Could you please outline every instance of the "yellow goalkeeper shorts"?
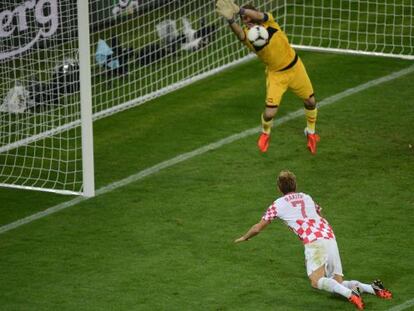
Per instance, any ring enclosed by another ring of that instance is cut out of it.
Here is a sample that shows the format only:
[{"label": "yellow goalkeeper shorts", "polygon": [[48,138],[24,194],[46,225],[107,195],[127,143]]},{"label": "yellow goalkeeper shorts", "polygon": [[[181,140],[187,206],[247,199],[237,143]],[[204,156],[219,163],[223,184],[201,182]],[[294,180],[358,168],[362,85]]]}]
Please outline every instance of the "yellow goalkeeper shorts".
[{"label": "yellow goalkeeper shorts", "polygon": [[266,81],[266,87],[267,91],[266,100],[266,106],[271,107],[277,107],[280,103],[283,95],[289,87],[297,96],[303,100],[305,100],[312,96],[314,92],[311,82],[304,66],[302,62],[299,58],[294,66],[286,70],[278,71],[273,71],[267,70],[266,73],[267,76]]}]

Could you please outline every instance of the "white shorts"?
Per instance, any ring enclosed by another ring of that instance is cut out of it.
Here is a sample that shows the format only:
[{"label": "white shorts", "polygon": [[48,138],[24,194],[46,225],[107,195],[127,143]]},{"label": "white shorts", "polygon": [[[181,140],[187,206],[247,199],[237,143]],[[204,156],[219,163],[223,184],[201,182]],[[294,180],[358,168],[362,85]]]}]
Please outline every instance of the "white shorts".
[{"label": "white shorts", "polygon": [[342,269],[341,261],[336,241],[335,239],[320,239],[305,245],[305,260],[308,277],[312,272],[316,270],[322,266],[325,266],[325,277],[334,277],[334,275],[338,275],[343,276]]}]

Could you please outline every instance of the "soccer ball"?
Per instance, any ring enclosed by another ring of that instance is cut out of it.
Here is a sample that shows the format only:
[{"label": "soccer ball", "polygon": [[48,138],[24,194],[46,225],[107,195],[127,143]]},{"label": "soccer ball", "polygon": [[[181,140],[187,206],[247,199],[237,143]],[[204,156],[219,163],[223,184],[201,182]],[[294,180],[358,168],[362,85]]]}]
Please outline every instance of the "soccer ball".
[{"label": "soccer ball", "polygon": [[256,47],[262,47],[267,43],[269,38],[269,34],[267,30],[262,26],[255,26],[251,28],[250,28],[248,32],[247,37],[251,44],[255,46]]}]

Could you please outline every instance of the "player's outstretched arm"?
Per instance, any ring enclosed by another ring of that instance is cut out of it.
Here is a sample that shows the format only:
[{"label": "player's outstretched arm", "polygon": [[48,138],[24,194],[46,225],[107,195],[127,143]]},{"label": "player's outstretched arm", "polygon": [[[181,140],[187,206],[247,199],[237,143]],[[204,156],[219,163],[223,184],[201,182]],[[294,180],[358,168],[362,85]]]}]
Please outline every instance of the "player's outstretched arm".
[{"label": "player's outstretched arm", "polygon": [[251,238],[255,236],[260,233],[263,229],[267,227],[267,226],[270,222],[262,219],[260,222],[254,225],[242,236],[234,241],[234,243],[239,243],[244,241],[248,241]]},{"label": "player's outstretched arm", "polygon": [[238,13],[242,16],[246,16],[251,18],[252,20],[260,23],[266,21],[266,14],[262,12],[254,10],[248,9],[240,8]]},{"label": "player's outstretched arm", "polygon": [[245,34],[241,27],[235,22],[235,18],[236,14],[239,14],[240,10],[239,5],[235,4],[233,0],[217,0],[216,5],[216,12],[221,16],[225,18],[229,24],[229,26],[233,32],[239,39],[239,40],[244,41],[245,39]]}]

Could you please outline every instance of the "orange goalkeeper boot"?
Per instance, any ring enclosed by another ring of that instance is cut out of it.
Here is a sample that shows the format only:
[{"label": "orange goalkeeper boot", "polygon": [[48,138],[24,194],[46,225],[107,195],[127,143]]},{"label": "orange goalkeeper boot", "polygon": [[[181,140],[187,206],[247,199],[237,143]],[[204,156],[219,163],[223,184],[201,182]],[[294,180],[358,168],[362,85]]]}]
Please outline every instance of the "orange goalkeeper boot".
[{"label": "orange goalkeeper boot", "polygon": [[261,152],[266,152],[269,146],[270,140],[270,134],[262,133],[261,134],[258,141],[257,145]]},{"label": "orange goalkeeper boot", "polygon": [[312,154],[316,154],[317,144],[320,140],[320,136],[318,134],[314,133],[309,133],[306,128],[305,130],[305,134],[307,137],[307,147],[310,151]]}]

